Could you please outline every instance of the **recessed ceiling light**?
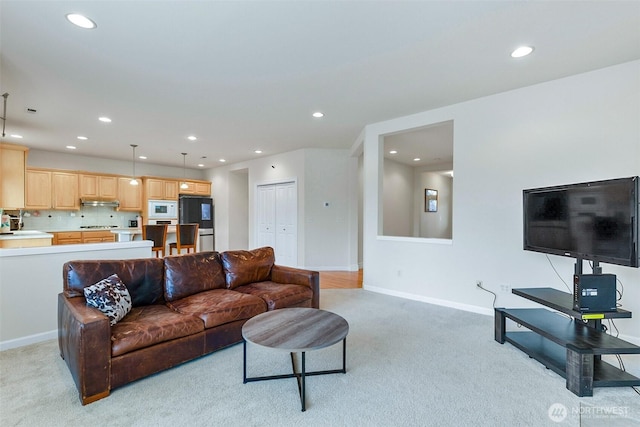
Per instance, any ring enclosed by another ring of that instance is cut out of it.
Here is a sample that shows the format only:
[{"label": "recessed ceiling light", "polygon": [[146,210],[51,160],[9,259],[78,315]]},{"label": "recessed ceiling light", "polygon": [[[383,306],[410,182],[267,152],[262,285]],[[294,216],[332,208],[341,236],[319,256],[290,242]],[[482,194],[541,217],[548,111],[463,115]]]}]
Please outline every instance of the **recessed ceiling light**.
[{"label": "recessed ceiling light", "polygon": [[77,136],[77,139],[80,140],[88,140],[88,137],[84,136]]},{"label": "recessed ceiling light", "polygon": [[389,154],[397,154],[397,151],[395,150],[391,150],[390,149]]},{"label": "recessed ceiling light", "polygon": [[66,19],[73,24],[79,27],[86,29],[93,29],[97,27],[96,23],[90,19],[80,14],[75,13],[71,13],[66,15]]},{"label": "recessed ceiling light", "polygon": [[516,58],[518,58],[526,56],[532,53],[534,49],[533,47],[527,46],[521,46],[516,49],[511,53],[511,57]]},{"label": "recessed ceiling light", "polygon": [[416,162],[422,160],[419,158],[415,158],[412,160]]},{"label": "recessed ceiling light", "polygon": [[315,112],[311,115],[315,118],[320,118],[324,117],[324,113],[317,111],[319,112]]},{"label": "recessed ceiling light", "polygon": [[104,116],[103,117],[99,117],[99,121],[106,123],[110,123],[113,121],[109,118]]},{"label": "recessed ceiling light", "polygon": [[262,152],[262,150],[255,150],[254,153],[259,154],[263,153]]},{"label": "recessed ceiling light", "polygon": [[200,167],[204,167],[205,165],[201,163],[196,166]]},{"label": "recessed ceiling light", "polygon": [[226,162],[226,159],[222,158],[218,160],[220,161],[218,162],[222,162],[222,163]]},{"label": "recessed ceiling light", "polygon": [[71,150],[75,150],[76,148],[76,147],[71,145],[67,145],[66,148]]},{"label": "recessed ceiling light", "polygon": [[22,139],[23,137],[22,135],[14,134],[10,135],[11,137],[19,139]]},{"label": "recessed ceiling light", "polygon": [[138,158],[142,160],[146,160],[147,158],[147,156],[142,155],[141,154]]},{"label": "recessed ceiling light", "polygon": [[197,140],[197,137],[192,135],[190,136],[187,137],[187,139],[191,140],[189,141],[193,141]]}]

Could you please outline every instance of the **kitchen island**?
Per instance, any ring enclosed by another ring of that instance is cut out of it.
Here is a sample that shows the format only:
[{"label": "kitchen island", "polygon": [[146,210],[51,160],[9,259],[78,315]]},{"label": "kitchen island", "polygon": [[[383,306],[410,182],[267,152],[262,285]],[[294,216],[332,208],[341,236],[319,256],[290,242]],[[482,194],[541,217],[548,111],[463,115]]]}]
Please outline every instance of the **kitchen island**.
[{"label": "kitchen island", "polygon": [[7,233],[0,233],[0,248],[23,248],[30,247],[51,246],[53,235],[48,233],[34,230],[18,230]]},{"label": "kitchen island", "polygon": [[62,290],[62,268],[64,263],[71,260],[122,259],[152,258],[152,241],[132,241],[131,242],[95,243],[0,249],[0,326],[0,350],[22,346],[45,340],[57,338],[57,296]]}]

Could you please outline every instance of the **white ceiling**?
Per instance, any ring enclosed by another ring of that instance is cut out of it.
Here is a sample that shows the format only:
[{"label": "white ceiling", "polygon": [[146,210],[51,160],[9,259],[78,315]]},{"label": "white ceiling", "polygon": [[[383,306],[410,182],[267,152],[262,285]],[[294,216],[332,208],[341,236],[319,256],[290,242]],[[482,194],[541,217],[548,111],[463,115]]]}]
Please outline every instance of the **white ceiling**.
[{"label": "white ceiling", "polygon": [[[130,144],[139,144],[138,151],[152,163],[182,167],[182,152],[187,152],[187,168],[201,162],[214,168],[221,157],[232,163],[257,157],[253,150],[262,149],[264,156],[306,147],[350,148],[364,125],[640,58],[640,1],[606,1],[278,1],[44,1],[2,0],[0,4],[1,93],[9,92],[5,141],[51,151],[67,151],[65,145],[77,145],[77,154],[127,160],[131,158]],[[82,30],[65,21],[68,12],[81,12],[97,22],[97,30]],[[532,56],[515,60],[508,54],[522,43],[536,46]],[[310,117],[316,109],[325,112],[323,120]],[[104,114],[114,121],[105,125],[96,119]],[[185,138],[192,133],[200,139],[192,143]],[[11,134],[23,134],[23,140],[12,139]],[[77,135],[88,136],[88,141],[76,140]],[[37,109],[35,114],[26,113],[27,108]]]}]

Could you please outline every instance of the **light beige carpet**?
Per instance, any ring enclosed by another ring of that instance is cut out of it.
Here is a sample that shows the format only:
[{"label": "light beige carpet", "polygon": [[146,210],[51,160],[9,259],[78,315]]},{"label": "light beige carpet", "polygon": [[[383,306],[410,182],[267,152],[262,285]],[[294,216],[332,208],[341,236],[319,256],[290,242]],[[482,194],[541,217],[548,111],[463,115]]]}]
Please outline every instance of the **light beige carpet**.
[{"label": "light beige carpet", "polygon": [[[307,412],[301,412],[296,380],[288,379],[242,384],[242,344],[234,346],[112,391],[111,396],[86,406],[81,406],[72,378],[58,352],[56,340],[0,352],[0,426],[387,426],[635,426],[640,424],[640,396],[630,388],[597,388],[593,397],[578,398],[565,388],[565,380],[508,344],[501,345],[493,340],[493,318],[480,315],[373,293],[359,289],[344,290],[322,290],[320,307],[341,314],[350,324],[347,346],[347,373],[312,377],[307,380]],[[248,374],[252,376],[289,373],[291,368],[288,354],[250,345]],[[307,354],[308,370],[340,368],[342,347],[338,345]],[[557,408],[566,408],[564,419],[558,415]]]}]

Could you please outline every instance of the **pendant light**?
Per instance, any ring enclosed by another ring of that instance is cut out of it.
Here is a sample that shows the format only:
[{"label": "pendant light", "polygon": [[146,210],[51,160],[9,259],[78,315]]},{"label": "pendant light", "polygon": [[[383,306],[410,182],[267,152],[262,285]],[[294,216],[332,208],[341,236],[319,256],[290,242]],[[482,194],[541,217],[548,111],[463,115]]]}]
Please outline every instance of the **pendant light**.
[{"label": "pendant light", "polygon": [[181,189],[188,189],[188,185],[186,182],[186,157],[187,153],[181,153],[183,156],[183,181],[180,186]]},{"label": "pendant light", "polygon": [[131,185],[135,186],[139,185],[138,181],[135,176],[135,153],[136,147],[139,145],[134,144],[130,144],[133,150],[133,158],[132,156],[133,162],[133,172],[132,177],[129,183]]}]

